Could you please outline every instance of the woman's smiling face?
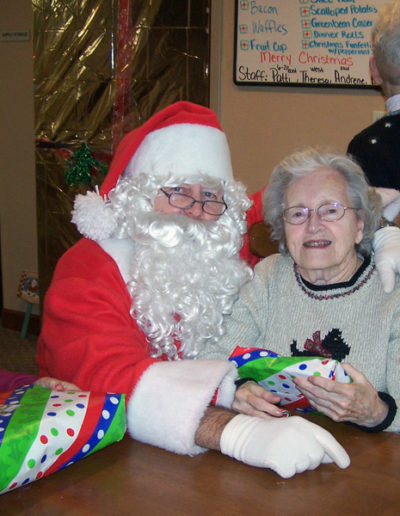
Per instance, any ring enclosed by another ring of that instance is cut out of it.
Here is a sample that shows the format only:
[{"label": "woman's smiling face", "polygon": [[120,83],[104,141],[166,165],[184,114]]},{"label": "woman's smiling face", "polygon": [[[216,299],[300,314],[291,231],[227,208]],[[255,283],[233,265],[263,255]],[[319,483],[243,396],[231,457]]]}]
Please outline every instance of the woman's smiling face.
[{"label": "woman's smiling face", "polygon": [[[285,222],[285,233],[287,247],[291,256],[298,266],[303,277],[312,283],[319,284],[326,284],[349,280],[356,270],[358,260],[355,247],[362,239],[364,225],[362,220],[358,218],[356,210],[346,210],[344,215],[340,220],[329,222],[323,221],[315,211],[311,212],[310,216],[303,224],[295,225]],[[315,210],[325,203],[337,202],[346,207],[351,207],[351,201],[348,194],[347,183],[340,173],[330,168],[321,168],[303,177],[296,180],[287,188],[285,208],[300,206]]]}]

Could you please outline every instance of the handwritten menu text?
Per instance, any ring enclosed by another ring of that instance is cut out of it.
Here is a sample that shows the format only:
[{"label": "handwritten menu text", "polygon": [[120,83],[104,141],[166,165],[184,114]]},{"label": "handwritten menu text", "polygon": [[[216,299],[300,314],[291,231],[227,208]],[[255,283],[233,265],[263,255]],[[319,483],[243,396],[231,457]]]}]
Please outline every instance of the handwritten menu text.
[{"label": "handwritten menu text", "polygon": [[371,30],[378,10],[387,0],[372,1],[364,0],[279,0],[271,1],[237,0],[236,35],[236,52],[234,78],[237,84],[315,85],[336,86],[371,87],[368,60],[371,53]]}]

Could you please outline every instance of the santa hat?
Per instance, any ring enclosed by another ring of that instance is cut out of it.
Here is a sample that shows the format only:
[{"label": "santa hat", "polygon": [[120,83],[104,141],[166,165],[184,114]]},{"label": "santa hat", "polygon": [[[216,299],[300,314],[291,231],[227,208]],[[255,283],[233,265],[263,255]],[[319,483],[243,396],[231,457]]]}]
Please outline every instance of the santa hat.
[{"label": "santa hat", "polygon": [[158,178],[166,177],[171,174],[184,178],[189,181],[191,177],[197,176],[201,173],[226,182],[233,178],[229,147],[224,133],[214,112],[208,108],[184,101],[173,104],[154,115],[140,127],[127,134],[119,144],[99,193],[89,192],[85,195],[78,195],[75,200],[72,220],[77,226],[81,234],[93,240],[100,240],[110,237],[116,229],[116,221],[107,199],[108,192],[115,187],[120,176],[133,178],[142,173]]}]

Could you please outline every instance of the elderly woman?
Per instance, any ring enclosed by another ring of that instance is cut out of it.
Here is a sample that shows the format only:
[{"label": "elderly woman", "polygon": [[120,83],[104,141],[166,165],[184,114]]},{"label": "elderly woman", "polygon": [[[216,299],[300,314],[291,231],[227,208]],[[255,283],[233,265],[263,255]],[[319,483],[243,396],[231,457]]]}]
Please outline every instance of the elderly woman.
[{"label": "elderly woman", "polygon": [[[380,199],[369,187],[361,168],[346,156],[307,148],[283,160],[272,173],[270,184],[264,195],[264,219],[272,228],[272,238],[279,241],[280,254],[267,257],[256,267],[254,279],[243,288],[230,318],[226,320],[227,332],[217,345],[209,346],[200,358],[227,358],[236,346],[251,346],[270,349],[282,356],[312,355],[344,360],[343,367],[353,380],[350,384],[339,383],[322,377],[297,378],[293,381],[314,407],[334,420],[354,423],[368,431],[400,431],[400,414],[395,413],[400,394],[400,290],[396,287],[392,293],[385,293],[376,269],[372,252],[372,237],[380,223]],[[239,387],[232,407],[243,413],[266,417],[283,415],[278,405],[280,398],[249,381]]]}]

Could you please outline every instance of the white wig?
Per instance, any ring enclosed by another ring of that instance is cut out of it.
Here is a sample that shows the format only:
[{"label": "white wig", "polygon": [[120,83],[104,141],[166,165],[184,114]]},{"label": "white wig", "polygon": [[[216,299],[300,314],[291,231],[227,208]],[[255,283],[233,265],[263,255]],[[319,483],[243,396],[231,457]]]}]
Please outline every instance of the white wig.
[{"label": "white wig", "polygon": [[224,333],[223,316],[230,313],[241,286],[251,278],[251,269],[240,259],[239,254],[247,228],[245,213],[252,203],[246,195],[244,186],[239,182],[217,180],[201,174],[189,178],[192,184],[205,184],[221,188],[228,208],[224,214],[215,221],[199,221],[178,213],[167,214],[154,211],[154,199],[162,186],[178,186],[188,182],[187,178],[169,176],[161,179],[142,174],[132,179],[121,178],[114,189],[109,194],[109,201],[119,229],[113,235],[118,238],[130,237],[135,242],[136,250],[127,286],[132,298],[131,313],[148,338],[153,356],[165,355],[170,359],[177,359],[176,341],[180,342],[179,350],[185,358],[194,358],[204,340],[214,342]]}]

